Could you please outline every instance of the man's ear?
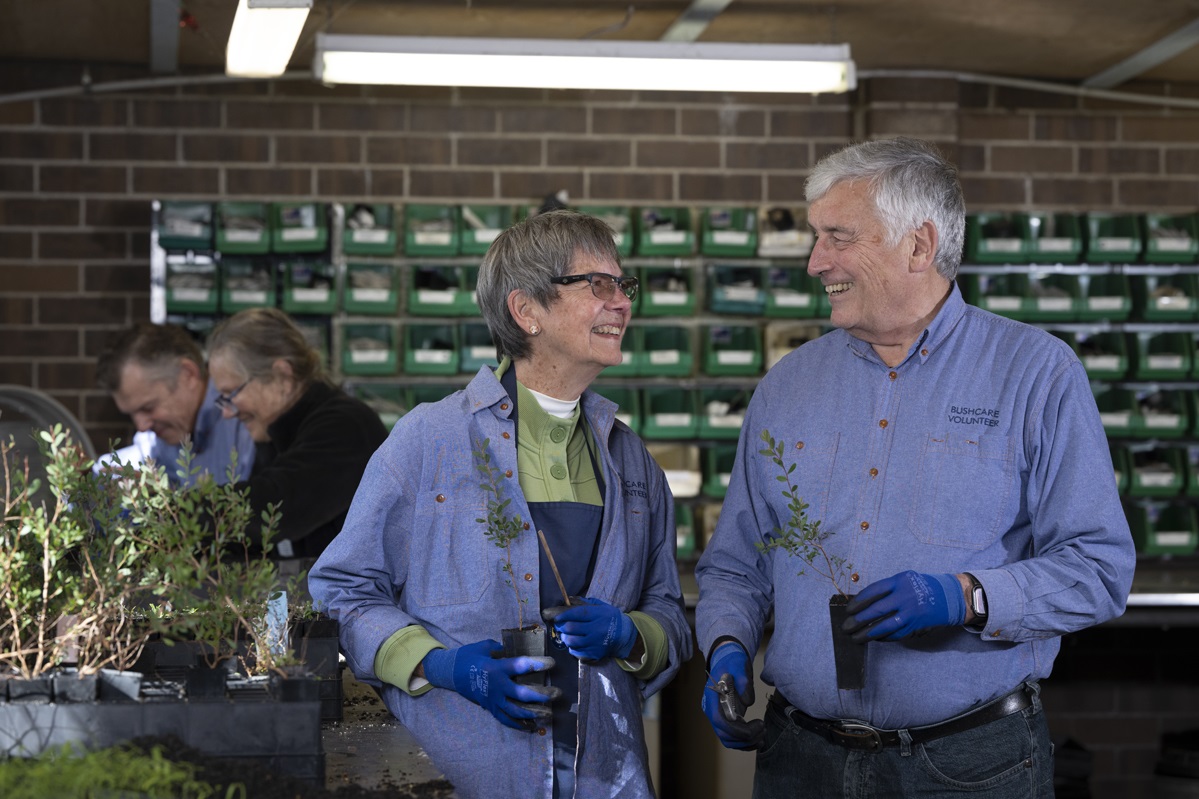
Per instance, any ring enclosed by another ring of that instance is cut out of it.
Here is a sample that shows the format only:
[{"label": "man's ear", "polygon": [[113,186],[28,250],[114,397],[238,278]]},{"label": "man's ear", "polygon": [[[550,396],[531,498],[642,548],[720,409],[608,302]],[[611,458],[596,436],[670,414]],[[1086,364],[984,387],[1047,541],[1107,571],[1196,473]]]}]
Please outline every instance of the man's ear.
[{"label": "man's ear", "polygon": [[912,248],[909,258],[909,269],[913,272],[923,272],[935,267],[935,257],[939,240],[939,235],[935,225],[931,220],[927,220],[914,231]]},{"label": "man's ear", "polygon": [[184,381],[189,385],[199,384],[204,386],[205,382],[201,368],[197,363],[189,358],[181,357],[179,360],[179,379]]},{"label": "man's ear", "polygon": [[514,321],[527,332],[541,325],[539,320],[542,307],[537,303],[522,289],[514,289],[509,294],[507,298],[508,309]]}]

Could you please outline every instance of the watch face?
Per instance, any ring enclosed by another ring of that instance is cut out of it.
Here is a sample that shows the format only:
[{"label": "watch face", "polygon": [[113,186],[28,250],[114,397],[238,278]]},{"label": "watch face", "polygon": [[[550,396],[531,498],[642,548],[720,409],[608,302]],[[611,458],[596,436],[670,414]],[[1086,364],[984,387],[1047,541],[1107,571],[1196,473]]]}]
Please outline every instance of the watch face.
[{"label": "watch face", "polygon": [[976,586],[973,590],[973,600],[974,612],[976,616],[985,617],[987,613],[985,594],[981,586]]}]

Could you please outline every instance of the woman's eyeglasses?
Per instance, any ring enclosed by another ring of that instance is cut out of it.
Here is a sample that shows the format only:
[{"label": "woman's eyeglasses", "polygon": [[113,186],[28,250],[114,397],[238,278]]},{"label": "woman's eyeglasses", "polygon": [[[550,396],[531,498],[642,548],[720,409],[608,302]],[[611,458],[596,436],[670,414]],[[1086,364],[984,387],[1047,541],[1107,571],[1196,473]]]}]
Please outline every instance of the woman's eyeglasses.
[{"label": "woman's eyeglasses", "polygon": [[236,409],[233,403],[234,398],[255,378],[251,377],[242,384],[227,394],[218,394],[214,401],[217,407],[223,411],[235,411]]},{"label": "woman's eyeglasses", "polygon": [[639,281],[636,277],[626,276],[619,277],[606,273],[596,272],[550,278],[551,283],[559,285],[569,285],[585,280],[590,284],[592,292],[596,298],[606,301],[612,298],[617,287],[630,300],[635,299],[639,286]]}]

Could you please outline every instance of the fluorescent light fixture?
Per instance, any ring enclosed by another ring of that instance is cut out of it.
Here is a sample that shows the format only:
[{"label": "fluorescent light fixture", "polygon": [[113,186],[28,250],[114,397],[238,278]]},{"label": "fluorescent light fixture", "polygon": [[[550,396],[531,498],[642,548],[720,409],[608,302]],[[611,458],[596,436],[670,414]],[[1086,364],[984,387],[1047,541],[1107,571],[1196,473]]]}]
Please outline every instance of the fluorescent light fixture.
[{"label": "fluorescent light fixture", "polygon": [[316,79],[327,84],[342,83],[564,89],[815,93],[848,91],[857,84],[848,45],[790,45],[645,41],[560,40],[412,37],[318,34],[313,72]]},{"label": "fluorescent light fixture", "polygon": [[312,0],[239,0],[226,50],[226,74],[241,77],[275,77],[285,72],[312,5]]}]

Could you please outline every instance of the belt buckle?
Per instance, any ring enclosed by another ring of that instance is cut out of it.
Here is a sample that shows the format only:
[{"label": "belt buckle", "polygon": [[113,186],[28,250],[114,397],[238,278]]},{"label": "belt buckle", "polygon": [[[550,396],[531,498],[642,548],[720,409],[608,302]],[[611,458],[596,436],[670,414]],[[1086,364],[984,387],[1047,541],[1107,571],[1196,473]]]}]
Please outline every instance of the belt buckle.
[{"label": "belt buckle", "polygon": [[831,731],[842,738],[846,743],[872,752],[881,750],[883,746],[881,737],[877,729],[862,723],[843,721],[838,721]]}]

